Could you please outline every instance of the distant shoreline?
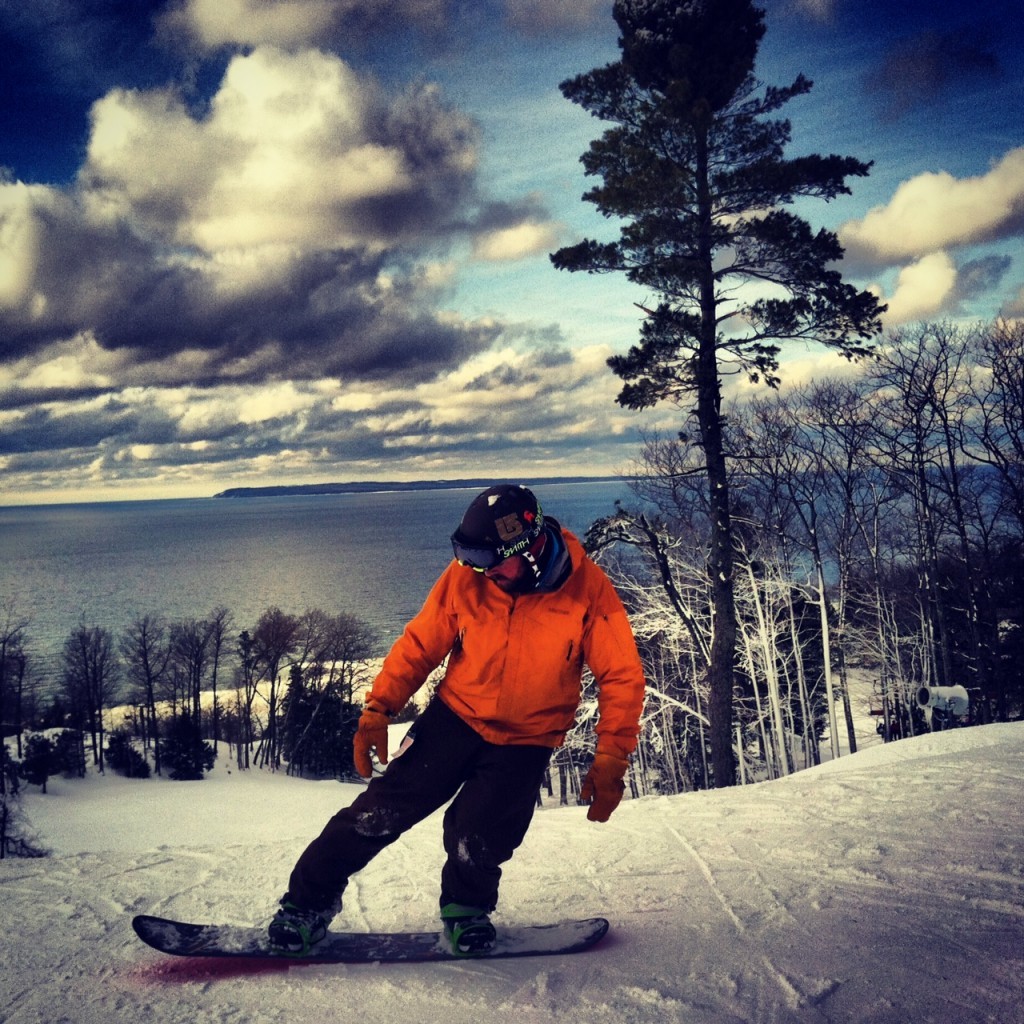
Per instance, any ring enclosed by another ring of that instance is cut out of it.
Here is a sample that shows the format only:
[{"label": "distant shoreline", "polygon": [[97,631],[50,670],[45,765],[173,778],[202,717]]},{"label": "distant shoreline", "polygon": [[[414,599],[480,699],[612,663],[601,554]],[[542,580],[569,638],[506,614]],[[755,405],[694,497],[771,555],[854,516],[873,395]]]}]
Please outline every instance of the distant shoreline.
[{"label": "distant shoreline", "polygon": [[[329,495],[333,494],[477,488],[486,488],[495,482],[493,478],[467,478],[396,482],[392,481],[359,481],[296,485],[275,485],[255,487],[234,487],[214,494],[213,498],[246,498],[297,495]],[[530,486],[568,484],[613,482],[621,477],[606,476],[565,476],[531,479]]]}]

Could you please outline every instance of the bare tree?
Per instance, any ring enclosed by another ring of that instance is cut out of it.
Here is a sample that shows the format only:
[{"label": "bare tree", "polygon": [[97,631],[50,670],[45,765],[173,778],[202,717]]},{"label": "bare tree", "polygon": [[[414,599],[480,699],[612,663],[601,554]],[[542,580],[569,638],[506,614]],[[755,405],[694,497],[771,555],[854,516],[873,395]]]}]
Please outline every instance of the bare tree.
[{"label": "bare tree", "polygon": [[141,700],[141,723],[144,749],[153,749],[155,774],[161,774],[160,731],[157,705],[158,693],[168,668],[172,652],[167,627],[161,618],[153,614],[144,614],[134,620],[121,638],[120,651],[128,681],[133,685],[137,695],[135,699]]},{"label": "bare tree", "polygon": [[23,699],[28,661],[26,647],[29,619],[19,615],[14,599],[6,599],[0,606],[0,726],[12,726],[16,733],[17,757],[22,757],[23,709]]},{"label": "bare tree", "polygon": [[202,715],[202,695],[206,684],[211,657],[211,647],[212,627],[206,620],[186,619],[172,625],[170,632],[171,661],[181,688],[182,710],[199,723]]},{"label": "bare tree", "polygon": [[84,621],[67,637],[62,654],[63,686],[75,719],[76,728],[89,732],[94,763],[102,773],[104,765],[105,712],[116,697],[121,679],[121,668],[111,633],[102,627],[85,625]]},{"label": "bare tree", "polygon": [[212,701],[211,712],[211,734],[215,745],[220,739],[220,722],[221,714],[218,685],[225,644],[232,628],[233,619],[230,611],[222,606],[212,611],[208,619],[210,630],[210,668],[209,681]]},{"label": "bare tree", "polygon": [[257,753],[257,761],[262,766],[270,765],[274,769],[280,767],[281,755],[279,739],[279,722],[278,715],[282,694],[281,673],[287,659],[295,652],[299,629],[298,621],[295,616],[285,613],[276,607],[270,607],[262,613],[252,635],[255,650],[262,677],[266,681],[268,690],[266,698],[268,713],[266,726]]},{"label": "bare tree", "polygon": [[998,322],[988,330],[977,332],[972,349],[973,360],[968,385],[978,414],[969,421],[964,450],[967,456],[995,470],[1007,496],[1007,504],[1016,520],[1018,532],[1024,535],[1024,322]]},{"label": "bare tree", "polygon": [[285,719],[281,726],[281,751],[288,761],[288,772],[301,773],[308,769],[320,774],[331,772],[342,776],[351,772],[350,740],[362,709],[355,699],[357,687],[367,688],[373,676],[366,661],[376,652],[378,641],[372,629],[364,621],[346,613],[331,615],[319,609],[311,609],[299,617],[286,704]]},{"label": "bare tree", "polygon": [[[898,474],[913,502],[920,540],[919,566],[933,648],[936,681],[943,686],[960,682],[988,693],[995,640],[993,628],[983,621],[983,606],[989,603],[974,538],[979,532],[971,516],[982,507],[971,497],[972,480],[964,465],[963,452],[969,448],[968,436],[978,436],[969,425],[978,420],[976,401],[969,388],[970,334],[944,324],[924,324],[894,336],[894,344],[883,349],[869,379],[884,393],[885,418],[876,421],[876,430],[886,438],[886,471]],[[962,625],[957,630],[951,624],[954,619]]]},{"label": "bare tree", "polygon": [[240,684],[236,697],[239,732],[237,751],[237,764],[240,769],[250,768],[252,750],[255,739],[254,705],[257,696],[260,676],[257,650],[251,634],[246,629],[239,634],[236,651],[238,662],[238,680]]}]

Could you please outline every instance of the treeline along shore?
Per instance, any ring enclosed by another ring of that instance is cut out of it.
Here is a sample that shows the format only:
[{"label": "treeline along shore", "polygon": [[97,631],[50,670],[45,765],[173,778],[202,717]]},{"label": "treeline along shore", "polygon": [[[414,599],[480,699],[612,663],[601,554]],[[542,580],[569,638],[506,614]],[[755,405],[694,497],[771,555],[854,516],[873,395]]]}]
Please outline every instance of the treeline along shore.
[{"label": "treeline along shore", "polygon": [[[410,481],[358,481],[321,483],[297,485],[276,485],[229,488],[215,494],[213,498],[244,498],[295,495],[323,495],[349,493],[371,493],[375,492],[486,488],[495,483],[495,478],[477,478]],[[610,481],[618,478],[607,475],[592,476],[567,476],[530,479],[522,481],[530,486],[580,484]]]}]

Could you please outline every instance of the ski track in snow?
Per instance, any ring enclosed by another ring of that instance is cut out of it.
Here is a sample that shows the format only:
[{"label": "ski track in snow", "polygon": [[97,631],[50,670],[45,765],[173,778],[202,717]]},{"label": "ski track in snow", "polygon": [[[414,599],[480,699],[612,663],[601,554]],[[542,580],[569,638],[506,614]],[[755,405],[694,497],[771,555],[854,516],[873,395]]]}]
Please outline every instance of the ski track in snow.
[{"label": "ski track in snow", "polygon": [[[960,730],[877,747],[777,782],[717,792],[626,801],[606,825],[588,823],[581,808],[545,808],[506,871],[498,924],[601,914],[613,921],[610,936],[592,952],[567,957],[425,965],[313,966],[168,958],[145,948],[130,930],[136,912],[247,925],[265,924],[301,848],[354,793],[354,787],[218,769],[198,784],[91,778],[82,783],[51,779],[49,795],[28,794],[26,808],[38,833],[57,851],[48,859],[0,861],[1,1024],[89,1024],[154,1021],[164,1024],[292,1024],[296,1021],[423,1024],[579,1022],[583,1024],[780,1024],[793,1021],[875,1024],[1024,1024],[1024,723]],[[337,930],[423,930],[435,921],[441,852],[439,812],[382,854],[350,883]]]}]

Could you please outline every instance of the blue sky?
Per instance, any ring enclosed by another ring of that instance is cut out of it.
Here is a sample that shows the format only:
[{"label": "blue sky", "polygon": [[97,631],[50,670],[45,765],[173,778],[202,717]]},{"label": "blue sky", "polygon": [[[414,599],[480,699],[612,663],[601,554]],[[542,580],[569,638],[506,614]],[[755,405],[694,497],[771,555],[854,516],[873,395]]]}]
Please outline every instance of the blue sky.
[{"label": "blue sky", "polygon": [[[486,476],[520,478],[623,470],[637,454],[642,429],[677,429],[681,412],[666,407],[642,415],[618,408],[606,358],[636,341],[641,295],[619,279],[558,273],[547,257],[557,247],[611,230],[580,197],[587,186],[578,159],[603,126],[560,96],[558,82],[617,58],[616,28],[605,0],[164,0],[0,0],[0,483],[5,503],[205,495],[229,486],[356,479]],[[777,86],[804,72],[815,87],[785,110],[795,129],[789,153],[833,152],[875,162],[869,178],[852,180],[852,196],[798,208],[812,224],[837,230],[847,250],[844,275],[888,301],[887,327],[933,319],[987,320],[1024,314],[1024,36],[1016,3],[1000,0],[961,5],[871,0],[769,0],[757,74]],[[782,374],[790,381],[843,372],[836,355],[810,346],[788,352]]]}]

